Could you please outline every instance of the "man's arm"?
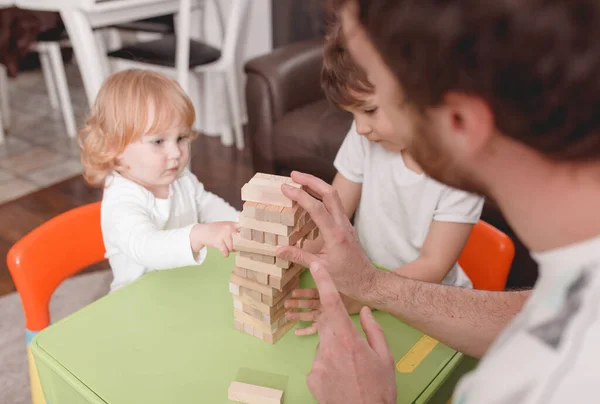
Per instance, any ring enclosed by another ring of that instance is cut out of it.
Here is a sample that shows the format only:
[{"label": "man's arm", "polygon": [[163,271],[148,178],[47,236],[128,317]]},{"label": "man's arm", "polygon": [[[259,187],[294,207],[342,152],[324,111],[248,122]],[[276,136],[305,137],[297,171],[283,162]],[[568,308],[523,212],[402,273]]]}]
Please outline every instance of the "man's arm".
[{"label": "man's arm", "polygon": [[531,291],[497,292],[482,291],[423,282],[412,280],[387,271],[378,271],[374,275],[370,286],[364,285],[353,297],[366,305],[391,314],[423,332],[439,340],[453,348],[468,355],[479,358],[484,355],[490,345],[508,323],[522,309]]},{"label": "man's arm", "polygon": [[506,325],[521,309],[530,292],[488,292],[428,283],[412,280],[388,271],[377,270],[365,255],[352,226],[345,214],[338,194],[333,187],[311,175],[294,172],[292,176],[294,181],[309,188],[312,193],[319,196],[322,202],[314,198],[303,190],[283,185],[282,192],[306,209],[319,228],[325,245],[317,254],[294,247],[281,247],[278,251],[278,256],[305,266],[317,265],[326,269],[341,292],[367,305],[389,313],[410,324],[416,328],[456,349],[473,356],[479,357],[485,353],[491,343]]}]

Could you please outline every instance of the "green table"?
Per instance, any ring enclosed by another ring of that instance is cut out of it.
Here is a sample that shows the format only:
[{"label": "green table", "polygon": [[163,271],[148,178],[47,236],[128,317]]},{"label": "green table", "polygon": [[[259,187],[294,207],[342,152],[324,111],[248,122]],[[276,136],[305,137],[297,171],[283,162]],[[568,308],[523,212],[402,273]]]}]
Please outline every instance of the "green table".
[{"label": "green table", "polygon": [[[192,403],[226,403],[228,385],[234,380],[284,389],[284,403],[315,403],[304,380],[310,369],[318,340],[317,336],[297,337],[291,332],[274,345],[236,331],[233,326],[233,304],[228,288],[229,275],[234,266],[234,257],[225,259],[215,250],[211,250],[205,263],[199,267],[189,267],[150,273],[138,281],[97,301],[39,333],[33,340],[31,346],[47,401],[52,404],[107,403],[111,404]],[[443,344],[438,344],[411,373],[397,373],[399,403],[446,402],[465,362],[463,356]],[[375,316],[383,327],[395,358],[399,360],[423,337],[421,333],[386,314],[376,311]],[[303,287],[315,285],[307,271],[302,278]],[[358,324],[358,315],[352,319]]]}]

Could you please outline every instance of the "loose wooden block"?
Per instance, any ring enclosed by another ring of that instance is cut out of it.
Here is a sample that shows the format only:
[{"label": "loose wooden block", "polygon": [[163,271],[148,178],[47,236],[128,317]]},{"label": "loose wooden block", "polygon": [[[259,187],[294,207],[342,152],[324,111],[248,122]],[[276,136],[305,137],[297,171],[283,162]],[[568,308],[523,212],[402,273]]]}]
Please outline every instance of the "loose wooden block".
[{"label": "loose wooden block", "polygon": [[233,381],[229,387],[228,392],[228,399],[232,401],[249,404],[281,404],[283,397],[283,391],[255,385]]},{"label": "loose wooden block", "polygon": [[280,224],[281,220],[281,212],[284,208],[279,206],[273,205],[269,205],[266,210],[266,220],[273,223]]},{"label": "loose wooden block", "polygon": [[275,343],[280,339],[289,331],[296,325],[297,321],[288,321],[286,324],[279,328],[278,328],[276,332],[272,334],[267,334],[263,335],[263,340],[271,344]]},{"label": "loose wooden block", "polygon": [[240,233],[241,237],[247,240],[252,240],[252,230],[248,228],[242,228],[244,227],[240,228]]},{"label": "loose wooden block", "polygon": [[260,243],[264,243],[264,232],[252,229],[252,240]]},{"label": "loose wooden block", "polygon": [[277,235],[272,233],[265,233],[265,243],[271,245],[277,245]]},{"label": "loose wooden block", "polygon": [[239,223],[240,227],[245,228],[249,228],[253,230],[258,230],[263,232],[270,233],[278,234],[288,236],[294,231],[293,227],[284,225],[279,223],[273,223],[265,221],[262,221],[241,215],[239,219]]},{"label": "loose wooden block", "polygon": [[258,282],[262,284],[267,285],[269,284],[269,275],[265,273],[246,269],[246,278]]},{"label": "loose wooden block", "polygon": [[293,201],[283,194],[280,187],[273,187],[257,185],[250,183],[246,183],[241,190],[242,200],[247,201],[270,205],[274,205],[286,207],[291,207],[295,204]]},{"label": "loose wooden block", "polygon": [[295,245],[300,239],[306,237],[306,235],[316,227],[315,223],[310,219],[301,229],[292,233],[289,237],[278,235],[277,238],[278,245],[283,246]]},{"label": "loose wooden block", "polygon": [[234,247],[236,251],[240,251],[259,254],[275,256],[278,246],[271,245],[263,243],[259,243],[254,241],[242,238],[239,234],[233,234]]},{"label": "loose wooden block", "polygon": [[247,278],[247,270],[244,268],[235,267],[233,271],[236,275],[241,276],[239,277]]},{"label": "loose wooden block", "polygon": [[295,226],[300,216],[304,211],[297,203],[292,207],[287,207],[282,210],[280,214],[281,218],[280,223],[287,226]]},{"label": "loose wooden block", "polygon": [[252,260],[247,258],[242,257],[238,255],[236,258],[236,266],[243,268],[249,269],[255,271],[264,273],[278,277],[282,277],[283,275],[284,269],[279,267],[273,263],[274,264],[269,264],[262,262]]},{"label": "loose wooden block", "polygon": [[305,269],[302,265],[294,264],[291,268],[286,271],[281,278],[273,276],[269,276],[269,285],[279,290],[283,290],[287,284],[289,282],[297,276],[301,274]]},{"label": "loose wooden block", "polygon": [[275,257],[275,265],[281,268],[287,269],[291,267],[291,262],[287,260],[282,259],[278,257]]},{"label": "loose wooden block", "polygon": [[243,204],[243,208],[242,212],[244,216],[252,218],[255,218],[256,214],[256,210],[257,204],[253,202],[246,202]]}]

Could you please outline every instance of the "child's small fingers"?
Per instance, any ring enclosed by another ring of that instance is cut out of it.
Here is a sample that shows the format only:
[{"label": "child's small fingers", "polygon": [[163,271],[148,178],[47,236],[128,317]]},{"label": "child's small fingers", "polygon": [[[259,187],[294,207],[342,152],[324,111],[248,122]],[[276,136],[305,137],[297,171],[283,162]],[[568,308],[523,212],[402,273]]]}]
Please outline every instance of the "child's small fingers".
[{"label": "child's small fingers", "polygon": [[312,309],[318,309],[320,306],[320,301],[318,300],[296,299],[292,298],[292,299],[287,300],[284,304],[286,308],[291,308]]},{"label": "child's small fingers", "polygon": [[219,248],[220,251],[225,258],[227,258],[229,255],[229,249],[225,243],[223,242],[222,242],[220,247]]},{"label": "child's small fingers", "polygon": [[303,328],[299,328],[295,330],[295,335],[298,336],[306,336],[315,334],[317,332],[317,328],[316,323],[314,323],[309,326]]},{"label": "child's small fingers", "polygon": [[292,297],[296,298],[313,299],[318,299],[319,297],[318,289],[314,288],[303,288],[299,289],[295,289],[292,293]]},{"label": "child's small fingers", "polygon": [[233,240],[231,234],[230,234],[226,236],[224,241],[227,248],[229,252],[232,251],[233,251]]},{"label": "child's small fingers", "polygon": [[314,311],[300,312],[294,311],[290,311],[286,312],[286,318],[289,320],[311,321],[315,321],[318,317],[320,313],[319,311],[313,310]]}]

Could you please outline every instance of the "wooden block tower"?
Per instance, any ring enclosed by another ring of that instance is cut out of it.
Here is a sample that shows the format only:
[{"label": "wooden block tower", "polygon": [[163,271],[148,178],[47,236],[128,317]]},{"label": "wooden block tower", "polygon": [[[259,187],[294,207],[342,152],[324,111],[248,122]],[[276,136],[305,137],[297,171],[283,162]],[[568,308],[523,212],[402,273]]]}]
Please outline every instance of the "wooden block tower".
[{"label": "wooden block tower", "polygon": [[290,297],[293,290],[299,286],[299,278],[304,269],[299,265],[278,258],[274,255],[279,246],[303,245],[305,239],[316,239],[318,229],[305,211],[282,193],[281,186],[284,182],[295,187],[302,187],[287,177],[258,173],[241,189],[242,200],[245,201],[240,219],[240,233],[234,237],[234,247],[237,252],[235,268],[231,276],[229,288],[233,296],[235,328],[273,344],[294,326],[295,322],[288,322],[285,317],[284,302]]}]

